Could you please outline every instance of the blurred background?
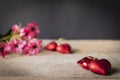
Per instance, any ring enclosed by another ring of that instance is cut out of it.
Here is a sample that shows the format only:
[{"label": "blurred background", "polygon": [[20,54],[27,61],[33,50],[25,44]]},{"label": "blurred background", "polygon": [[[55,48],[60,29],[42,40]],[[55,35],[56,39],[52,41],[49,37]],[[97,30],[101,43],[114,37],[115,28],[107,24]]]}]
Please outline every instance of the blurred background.
[{"label": "blurred background", "polygon": [[11,27],[14,24],[19,24],[21,21],[22,25],[24,25],[29,22],[37,22],[40,28],[41,32],[41,33],[39,36],[39,38],[46,39],[56,39],[60,37],[63,37],[69,39],[120,39],[120,4],[119,0],[0,0],[0,33],[1,33],[5,34]]}]

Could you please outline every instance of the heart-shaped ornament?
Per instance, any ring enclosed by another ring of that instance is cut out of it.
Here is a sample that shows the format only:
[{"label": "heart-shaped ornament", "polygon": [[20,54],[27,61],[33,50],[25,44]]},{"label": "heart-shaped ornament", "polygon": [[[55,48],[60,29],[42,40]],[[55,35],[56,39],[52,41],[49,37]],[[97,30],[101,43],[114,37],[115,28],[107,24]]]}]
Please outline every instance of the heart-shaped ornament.
[{"label": "heart-shaped ornament", "polygon": [[95,59],[95,58],[91,56],[88,56],[81,59],[82,60],[77,61],[77,65],[78,64],[83,68],[87,70],[89,70],[89,68],[88,64]]},{"label": "heart-shaped ornament", "polygon": [[49,43],[45,46],[46,51],[47,50],[54,51],[56,51],[57,43],[53,41]]},{"label": "heart-shaped ornament", "polygon": [[56,48],[57,51],[62,53],[65,54],[70,54],[71,52],[71,47],[68,43],[64,43],[62,44],[58,44],[58,46]]},{"label": "heart-shaped ornament", "polygon": [[94,60],[90,62],[88,66],[89,66],[89,70],[95,73],[99,74],[106,75],[110,72],[111,68],[111,64],[108,60],[104,59],[99,59],[101,60]]}]

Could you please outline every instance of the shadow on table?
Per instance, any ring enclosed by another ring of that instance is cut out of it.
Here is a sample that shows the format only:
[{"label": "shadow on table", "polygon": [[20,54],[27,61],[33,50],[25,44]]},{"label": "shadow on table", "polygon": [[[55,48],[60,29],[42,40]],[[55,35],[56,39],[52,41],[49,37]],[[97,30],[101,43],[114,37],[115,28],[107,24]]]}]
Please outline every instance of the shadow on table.
[{"label": "shadow on table", "polygon": [[112,68],[109,75],[108,76],[114,75],[115,74],[120,73],[120,70],[116,69],[117,68]]}]

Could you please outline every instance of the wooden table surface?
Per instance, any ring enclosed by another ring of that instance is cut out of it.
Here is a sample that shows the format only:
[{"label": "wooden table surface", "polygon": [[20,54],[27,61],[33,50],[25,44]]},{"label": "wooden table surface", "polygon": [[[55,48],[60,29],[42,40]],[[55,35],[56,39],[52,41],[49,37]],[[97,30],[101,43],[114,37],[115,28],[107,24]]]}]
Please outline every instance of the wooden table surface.
[{"label": "wooden table surface", "polygon": [[[4,60],[1,56],[0,61],[0,80],[57,80],[55,79],[60,80],[120,80],[120,41],[118,40],[66,40],[68,41],[63,41],[69,43],[72,47],[73,53],[71,54],[62,54],[58,52],[47,51],[43,49],[38,55],[33,56],[19,55],[11,54],[7,55],[5,59]],[[79,66],[76,62],[86,56],[92,56],[100,58],[105,58],[109,60],[111,62],[112,66],[111,74],[106,76],[95,74],[87,70],[85,70]],[[45,40],[44,38],[43,43],[43,47],[52,40]]]}]

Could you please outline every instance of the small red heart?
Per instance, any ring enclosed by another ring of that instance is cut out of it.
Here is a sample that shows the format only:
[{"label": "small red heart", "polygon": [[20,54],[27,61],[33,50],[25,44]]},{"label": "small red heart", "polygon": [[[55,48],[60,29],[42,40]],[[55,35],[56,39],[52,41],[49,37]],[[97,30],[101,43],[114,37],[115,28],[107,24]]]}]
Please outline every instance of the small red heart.
[{"label": "small red heart", "polygon": [[89,68],[88,64],[95,59],[94,57],[90,56],[86,57],[85,57],[78,61],[77,60],[77,64],[78,64],[83,68],[87,70],[89,69]]},{"label": "small red heart", "polygon": [[46,51],[47,50],[54,51],[56,51],[57,43],[53,41],[49,43],[45,46]]},{"label": "small red heart", "polygon": [[89,66],[89,70],[90,70],[95,73],[99,74],[106,75],[110,72],[111,68],[111,64],[108,60],[104,59],[99,59],[101,60],[94,60],[90,62],[88,66]]},{"label": "small red heart", "polygon": [[57,51],[63,53],[68,53],[66,54],[71,53],[71,46],[69,44],[65,43],[63,44],[58,44],[58,46],[56,48]]}]

